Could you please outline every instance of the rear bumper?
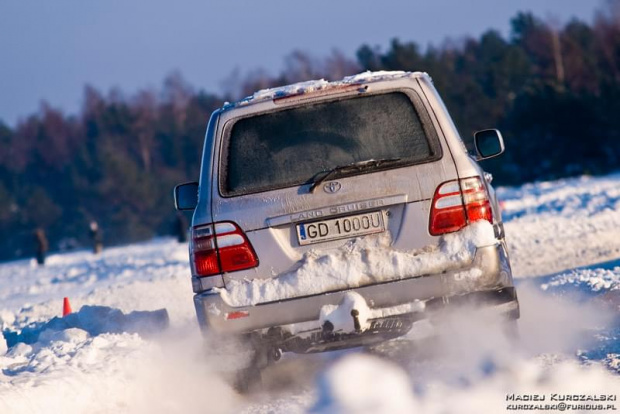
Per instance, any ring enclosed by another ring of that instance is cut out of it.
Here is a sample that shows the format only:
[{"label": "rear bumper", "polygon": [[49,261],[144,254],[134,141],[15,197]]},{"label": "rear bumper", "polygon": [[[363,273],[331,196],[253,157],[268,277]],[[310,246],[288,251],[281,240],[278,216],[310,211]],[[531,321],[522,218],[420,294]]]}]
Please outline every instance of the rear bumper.
[{"label": "rear bumper", "polygon": [[[465,302],[489,306],[512,318],[518,318],[519,311],[510,268],[505,250],[502,244],[479,248],[472,263],[468,266],[439,274],[427,275],[305,297],[298,297],[281,301],[266,303],[245,307],[231,307],[223,301],[219,294],[211,291],[200,293],[193,297],[199,323],[204,330],[220,334],[241,334],[294,324],[306,323],[310,326],[319,320],[322,307],[328,305],[339,305],[347,292],[354,292],[362,296],[370,309],[381,310],[420,301],[426,304],[425,310],[419,315],[415,315],[415,319],[425,318],[428,314],[449,304]],[[472,278],[471,271],[479,268],[478,276]],[[230,319],[231,314],[242,317]]]}]

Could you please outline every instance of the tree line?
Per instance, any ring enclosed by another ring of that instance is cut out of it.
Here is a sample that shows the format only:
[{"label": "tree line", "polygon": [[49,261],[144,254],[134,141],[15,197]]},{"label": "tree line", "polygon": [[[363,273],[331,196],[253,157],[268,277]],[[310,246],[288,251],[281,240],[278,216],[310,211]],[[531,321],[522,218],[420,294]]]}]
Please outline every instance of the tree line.
[{"label": "tree line", "polygon": [[337,79],[365,70],[428,71],[450,111],[468,148],[474,131],[495,126],[502,131],[508,149],[502,157],[485,162],[485,169],[493,173],[497,184],[509,185],[581,174],[603,174],[619,168],[620,151],[620,0],[610,1],[591,23],[575,20],[562,25],[522,12],[513,17],[508,38],[491,29],[477,38],[468,38],[422,49],[416,42],[394,39],[386,49],[362,44],[353,59],[336,51],[320,59],[298,50],[286,57],[283,71],[275,75],[259,70],[243,74],[236,70],[227,80],[224,93],[212,93],[193,89],[178,72],[166,77],[160,90],[142,90],[128,97],[117,89],[105,94],[89,86],[85,87],[82,107],[78,114],[67,115],[43,102],[39,111],[12,127],[0,122],[0,259],[33,255],[33,230],[38,227],[46,229],[53,250],[87,245],[89,221],[99,221],[107,244],[132,242],[172,232],[175,216],[172,210],[171,191],[176,183],[197,179],[205,130],[210,113],[227,101],[235,100],[263,88],[316,78]]}]

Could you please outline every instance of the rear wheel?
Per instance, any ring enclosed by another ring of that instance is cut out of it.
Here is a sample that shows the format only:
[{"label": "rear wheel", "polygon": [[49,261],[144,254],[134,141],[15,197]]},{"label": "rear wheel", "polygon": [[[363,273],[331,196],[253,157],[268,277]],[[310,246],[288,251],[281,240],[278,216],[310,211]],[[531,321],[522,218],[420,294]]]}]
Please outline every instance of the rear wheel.
[{"label": "rear wheel", "polygon": [[281,359],[282,354],[279,348],[272,346],[268,346],[257,341],[251,341],[253,348],[253,353],[249,363],[246,367],[238,370],[234,384],[235,389],[242,393],[246,393],[263,390],[263,370]]},{"label": "rear wheel", "polygon": [[260,391],[262,388],[262,370],[258,367],[254,365],[251,365],[238,371],[234,380],[233,387],[240,393],[244,394],[256,391]]}]

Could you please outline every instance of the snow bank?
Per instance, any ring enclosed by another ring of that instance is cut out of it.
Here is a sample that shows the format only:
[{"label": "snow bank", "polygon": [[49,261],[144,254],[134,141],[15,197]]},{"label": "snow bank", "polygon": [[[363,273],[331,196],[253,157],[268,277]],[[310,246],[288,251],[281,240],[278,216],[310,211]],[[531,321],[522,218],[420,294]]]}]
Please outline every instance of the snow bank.
[{"label": "snow bank", "polygon": [[615,267],[612,269],[604,269],[600,268],[590,269],[581,269],[555,276],[549,282],[541,284],[541,289],[546,290],[561,287],[566,285],[570,285],[574,288],[576,286],[584,285],[588,291],[597,292],[613,290],[620,290],[620,267]]},{"label": "snow bank", "polygon": [[553,181],[530,183],[519,187],[507,188],[498,188],[498,196],[503,202],[504,218],[508,220],[525,216],[531,216],[547,214],[568,217],[590,217],[596,214],[608,211],[620,211],[620,174],[613,174],[602,177],[593,177],[585,176],[577,178],[564,179]]},{"label": "snow bank", "polygon": [[580,266],[606,261],[620,257],[620,239],[617,234],[620,229],[620,174],[615,174],[598,178],[584,177],[547,182],[534,183],[512,188],[498,188],[497,193],[502,205],[508,246],[515,277],[529,277],[549,274]]},{"label": "snow bank", "polygon": [[446,235],[441,238],[439,245],[415,251],[396,251],[390,247],[391,237],[386,233],[354,240],[343,247],[327,253],[318,253],[314,249],[305,254],[296,269],[271,279],[256,279],[249,281],[229,281],[225,289],[220,289],[223,300],[231,306],[250,306],[258,303],[278,300],[340,289],[357,287],[374,283],[401,279],[425,274],[438,273],[453,268],[459,264],[472,261],[477,247],[488,246],[496,243],[492,225],[485,221],[478,221],[458,232]]},{"label": "snow bank", "polygon": [[125,315],[121,310],[102,306],[84,306],[76,313],[72,313],[62,318],[56,317],[46,323],[36,323],[24,328],[19,333],[8,330],[2,332],[8,346],[11,347],[20,342],[28,344],[37,342],[46,332],[49,336],[52,332],[60,332],[72,329],[78,329],[94,336],[104,333],[139,333],[147,336],[156,332],[161,332],[169,327],[169,319],[167,311],[163,309],[155,311],[135,311]]}]

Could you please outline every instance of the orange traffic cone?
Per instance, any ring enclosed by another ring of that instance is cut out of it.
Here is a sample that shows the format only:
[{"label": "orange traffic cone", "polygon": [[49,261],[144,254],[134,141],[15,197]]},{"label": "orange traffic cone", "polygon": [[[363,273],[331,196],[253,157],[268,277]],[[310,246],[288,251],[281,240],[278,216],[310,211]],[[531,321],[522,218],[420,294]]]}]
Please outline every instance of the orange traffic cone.
[{"label": "orange traffic cone", "polygon": [[64,317],[71,313],[72,313],[72,309],[68,297],[64,297],[63,306],[63,312],[62,316]]}]

